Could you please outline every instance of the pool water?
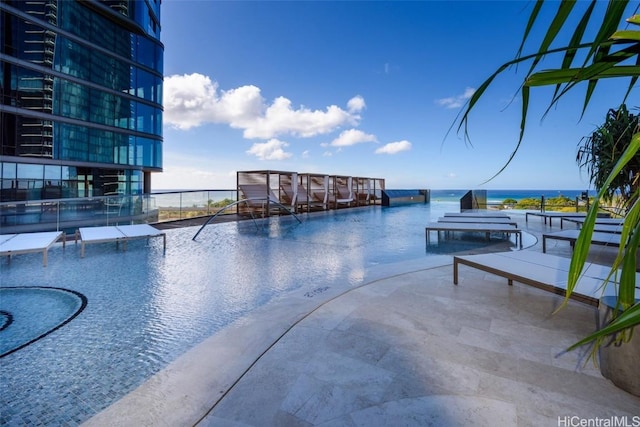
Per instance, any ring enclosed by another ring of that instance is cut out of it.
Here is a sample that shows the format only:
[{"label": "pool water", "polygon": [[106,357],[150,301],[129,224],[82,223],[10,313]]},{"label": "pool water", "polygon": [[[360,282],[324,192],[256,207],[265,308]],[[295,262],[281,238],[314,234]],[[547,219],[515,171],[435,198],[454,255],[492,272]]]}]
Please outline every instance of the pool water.
[{"label": "pool water", "polygon": [[[21,255],[0,263],[0,289],[60,288],[69,291],[60,300],[43,303],[40,293],[33,298],[0,298],[0,311],[29,322],[23,315],[38,316],[37,327],[48,331],[52,325],[63,324],[27,345],[0,358],[0,425],[78,425],[133,390],[176,358],[212,334],[274,298],[295,290],[337,288],[346,290],[362,284],[369,267],[426,257],[445,251],[458,251],[486,244],[482,241],[455,241],[426,247],[424,225],[446,212],[458,210],[455,203],[434,203],[390,208],[375,207],[305,216],[300,225],[291,218],[272,219],[257,226],[252,221],[208,225],[195,241],[191,240],[200,227],[167,230],[167,252],[163,255],[161,241],[130,241],[126,252],[116,249],[113,243],[87,245],[85,258],[80,258],[80,245],[55,246],[50,250],[48,267],[43,268],[40,254]],[[33,333],[15,331],[5,315],[0,321],[0,339],[27,340]],[[68,299],[71,294],[87,299],[85,308],[69,321],[64,320],[80,303]]]}]

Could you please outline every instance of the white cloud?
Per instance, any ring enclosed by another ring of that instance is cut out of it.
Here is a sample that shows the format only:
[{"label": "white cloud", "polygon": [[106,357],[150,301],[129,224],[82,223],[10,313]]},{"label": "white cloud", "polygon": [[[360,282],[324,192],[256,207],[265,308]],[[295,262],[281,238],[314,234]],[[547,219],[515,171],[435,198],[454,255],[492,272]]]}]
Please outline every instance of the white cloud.
[{"label": "white cloud", "polygon": [[284,148],[288,146],[289,144],[274,138],[264,143],[254,143],[251,148],[247,150],[247,154],[255,155],[262,160],[283,160],[292,156],[292,154],[284,151]]},{"label": "white cloud", "polygon": [[360,130],[355,129],[351,129],[342,132],[337,138],[332,141],[329,145],[334,146],[341,147],[354,145],[359,143],[372,142],[377,142],[377,138],[371,134],[367,134]]},{"label": "white cloud", "polygon": [[454,109],[462,107],[471,96],[475,93],[476,89],[474,88],[467,87],[463,94],[452,97],[444,98],[436,100],[437,104],[444,107],[448,109]]},{"label": "white cloud", "polygon": [[328,106],[323,110],[313,110],[303,107],[293,108],[290,100],[282,96],[277,98],[269,105],[261,95],[261,89],[252,85],[248,85],[225,91],[219,89],[218,83],[201,74],[195,73],[188,75],[175,75],[166,77],[164,81],[164,111],[163,118],[166,124],[182,130],[186,130],[209,123],[221,123],[242,130],[245,138],[256,138],[267,139],[282,135],[289,135],[307,137],[330,133],[340,127],[347,125],[354,126],[358,124],[361,118],[358,113],[365,107],[364,99],[358,95],[347,102],[347,111],[335,105]]},{"label": "white cloud", "polygon": [[412,148],[412,144],[409,141],[403,140],[402,141],[392,142],[384,145],[384,146],[377,149],[375,151],[376,154],[396,154],[403,151],[407,151]]},{"label": "white cloud", "polygon": [[244,125],[244,138],[269,138],[279,135],[292,135],[302,137],[311,137],[332,132],[337,128],[346,124],[355,125],[359,122],[360,117],[349,112],[345,111],[334,105],[327,107],[326,111],[312,110],[302,107],[296,110],[291,107],[291,101],[283,97],[277,97],[272,105],[267,108],[264,115],[258,117],[254,117],[252,122]]},{"label": "white cloud", "polygon": [[303,151],[302,155],[301,155],[303,159],[306,159],[310,157],[310,153],[309,150],[304,150],[306,151]]},{"label": "white cloud", "polygon": [[361,111],[366,107],[366,102],[365,104],[364,98],[358,95],[350,99],[347,104],[348,110],[349,112],[353,113],[357,113]]}]

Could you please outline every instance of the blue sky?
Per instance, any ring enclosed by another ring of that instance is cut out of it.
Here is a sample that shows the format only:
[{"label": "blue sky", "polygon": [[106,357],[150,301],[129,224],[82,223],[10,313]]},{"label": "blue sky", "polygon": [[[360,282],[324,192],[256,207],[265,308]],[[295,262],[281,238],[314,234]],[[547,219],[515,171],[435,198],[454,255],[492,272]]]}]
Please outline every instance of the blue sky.
[{"label": "blue sky", "polygon": [[447,133],[469,95],[498,67],[515,56],[533,3],[528,1],[413,1],[409,2],[317,1],[257,1],[163,0],[161,38],[165,46],[164,67],[164,173],[153,175],[153,189],[235,188],[236,170],[276,170],[385,178],[387,188],[472,189],[590,189],[587,175],[578,169],[575,159],[580,140],[603,122],[607,110],[620,104],[628,81],[601,83],[584,117],[580,118],[584,92],[580,89],[566,97],[543,119],[550,95],[547,89],[532,90],[528,127],[521,149],[506,170],[492,181],[482,184],[504,165],[517,143],[521,105],[517,91],[527,67],[507,71],[494,83],[470,118],[471,147],[458,132]]}]

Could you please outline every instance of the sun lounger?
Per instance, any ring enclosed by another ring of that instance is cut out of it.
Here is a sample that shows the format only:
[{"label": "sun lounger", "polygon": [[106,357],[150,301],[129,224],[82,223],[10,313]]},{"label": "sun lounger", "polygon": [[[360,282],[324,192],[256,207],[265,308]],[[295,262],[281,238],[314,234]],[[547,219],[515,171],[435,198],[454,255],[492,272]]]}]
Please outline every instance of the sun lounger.
[{"label": "sun lounger", "polygon": [[0,244],[1,244],[6,241],[9,240],[14,237],[18,235],[16,234],[6,234],[4,235],[0,235]]},{"label": "sun lounger", "polygon": [[131,225],[121,225],[117,226],[118,230],[125,236],[124,243],[124,248],[126,251],[126,242],[129,240],[143,239],[147,239],[157,237],[161,237],[163,241],[163,252],[166,251],[166,233],[150,225],[146,224],[135,224]]},{"label": "sun lounger", "polygon": [[503,212],[479,211],[465,211],[463,212],[450,212],[444,213],[444,217],[455,217],[476,218],[503,218],[510,219],[510,216]]},{"label": "sun lounger", "polygon": [[265,184],[246,184],[237,186],[242,194],[242,200],[247,208],[251,211],[259,211],[262,216],[268,216],[270,212],[268,210],[285,208],[273,191]]},{"label": "sun lounger", "polygon": [[[453,269],[453,281],[456,286],[459,281],[459,266],[464,265],[506,278],[510,286],[516,281],[561,295],[565,295],[568,278],[570,259],[562,257],[530,251],[519,251],[476,255],[454,256]],[[601,295],[614,295],[617,291],[617,286],[610,281],[605,288],[603,285],[610,272],[610,268],[606,266],[592,263],[587,263],[570,298],[586,303],[597,306]],[[636,295],[640,298],[640,290],[636,290]]]},{"label": "sun lounger", "polygon": [[268,200],[272,202],[276,202],[280,203],[279,199],[267,185],[259,184],[250,184],[246,185],[239,185],[239,188],[244,197],[242,198],[252,202],[265,202]]},{"label": "sun lounger", "polygon": [[511,225],[515,227],[518,225],[516,221],[513,221],[508,218],[479,217],[440,217],[436,222],[443,223],[464,223],[497,224],[506,224]]},{"label": "sun lounger", "polygon": [[81,243],[81,257],[84,257],[85,251],[85,244],[90,243],[94,243],[115,242],[117,248],[121,241],[123,244],[123,250],[126,250],[126,244],[127,240],[131,240],[144,238],[159,237],[163,237],[163,250],[166,250],[166,234],[163,232],[147,224],[138,224],[134,225],[109,226],[91,227],[83,227],[79,228],[76,234],[76,244],[79,236]]},{"label": "sun lounger", "polygon": [[621,234],[622,232],[622,226],[611,225],[603,224],[595,224],[593,231],[597,232]]},{"label": "sun lounger", "polygon": [[124,234],[114,226],[100,226],[98,227],[80,227],[76,233],[76,244],[79,236],[81,243],[81,257],[84,257],[85,251],[85,245],[88,243],[93,243],[116,242],[116,245],[125,238]]},{"label": "sun lounger", "polygon": [[349,206],[354,200],[352,188],[352,182],[350,178],[347,185],[341,184],[336,186],[334,194],[330,194],[328,199],[330,203],[337,209],[340,204]]},{"label": "sun lounger", "polygon": [[[543,248],[543,252],[546,252],[546,243],[547,239],[569,241],[572,248],[575,246],[575,243],[580,233],[580,230],[571,229],[573,230],[563,230],[558,232],[548,233],[543,233],[542,238]],[[596,232],[598,231],[592,233],[591,243],[593,244],[610,246],[619,248],[620,244],[621,235],[607,232]]]},{"label": "sun lounger", "polygon": [[509,217],[509,215],[503,211],[496,210],[476,209],[470,209],[457,212],[446,212],[443,216],[453,216],[474,217]]},{"label": "sun lounger", "polygon": [[[594,224],[598,225],[619,226],[623,224],[624,220],[623,218],[603,218],[597,217]],[[577,224],[580,229],[586,221],[584,217],[577,218],[563,217],[561,220],[561,229],[563,226],[563,222],[565,221]]]},{"label": "sun lounger", "polygon": [[[579,212],[525,212],[525,221],[528,222],[528,218],[530,215],[535,216],[539,216],[543,218],[546,225],[548,219],[549,226],[552,226],[552,222],[553,218],[559,218],[561,221],[561,229],[563,225],[562,220],[565,218],[585,218],[587,213]],[[611,217],[606,213],[598,213],[596,217],[605,218]]]},{"label": "sun lounger", "polygon": [[61,231],[54,231],[52,232],[42,232],[14,234],[4,235],[0,237],[0,256],[9,256],[9,260],[12,255],[39,252],[43,252],[43,265],[47,267],[47,252],[50,247],[62,238],[63,248],[66,243],[64,238],[65,233]]},{"label": "sun lounger", "polygon": [[436,231],[440,236],[440,231],[448,232],[452,232],[456,231],[461,232],[484,232],[488,241],[492,232],[497,233],[514,234],[516,238],[516,244],[520,243],[520,247],[522,247],[522,231],[519,229],[507,224],[465,223],[455,223],[433,222],[426,225],[426,241],[428,245],[430,242],[430,231]]}]

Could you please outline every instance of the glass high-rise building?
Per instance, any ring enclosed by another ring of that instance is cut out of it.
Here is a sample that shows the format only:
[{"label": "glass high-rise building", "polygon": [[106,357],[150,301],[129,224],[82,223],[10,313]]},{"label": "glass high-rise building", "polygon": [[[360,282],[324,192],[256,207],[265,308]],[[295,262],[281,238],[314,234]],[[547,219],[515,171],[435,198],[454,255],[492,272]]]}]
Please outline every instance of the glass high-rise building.
[{"label": "glass high-rise building", "polygon": [[0,0],[0,150],[1,202],[49,199],[80,198],[115,195],[138,195],[150,192],[151,174],[162,170],[162,111],[163,47],[160,41],[160,0]]}]

